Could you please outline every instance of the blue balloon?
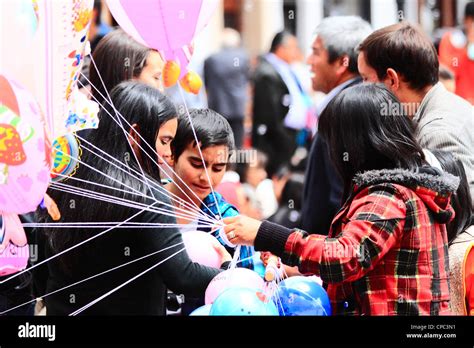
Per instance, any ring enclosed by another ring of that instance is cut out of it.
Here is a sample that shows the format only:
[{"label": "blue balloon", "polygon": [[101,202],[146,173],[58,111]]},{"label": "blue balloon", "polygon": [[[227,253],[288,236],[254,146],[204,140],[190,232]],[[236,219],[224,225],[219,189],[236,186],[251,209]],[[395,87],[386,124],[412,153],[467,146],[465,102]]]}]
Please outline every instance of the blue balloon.
[{"label": "blue balloon", "polygon": [[197,308],[192,312],[188,315],[193,316],[209,316],[210,314],[211,304],[209,304]]},{"label": "blue balloon", "polygon": [[215,316],[254,316],[252,315],[261,316],[278,316],[279,314],[278,310],[275,305],[271,300],[267,300],[264,295],[260,290],[245,288],[234,287],[226,290],[217,297],[212,305],[210,312],[210,315]]},{"label": "blue balloon", "polygon": [[329,298],[324,288],[313,280],[300,276],[294,276],[286,279],[280,283],[280,286],[275,296],[274,301],[279,311],[281,316],[294,316],[313,315],[328,316],[332,314],[332,310]]},{"label": "blue balloon", "polygon": [[253,258],[253,270],[257,273],[264,279],[266,268],[260,258],[260,252],[255,252]]}]

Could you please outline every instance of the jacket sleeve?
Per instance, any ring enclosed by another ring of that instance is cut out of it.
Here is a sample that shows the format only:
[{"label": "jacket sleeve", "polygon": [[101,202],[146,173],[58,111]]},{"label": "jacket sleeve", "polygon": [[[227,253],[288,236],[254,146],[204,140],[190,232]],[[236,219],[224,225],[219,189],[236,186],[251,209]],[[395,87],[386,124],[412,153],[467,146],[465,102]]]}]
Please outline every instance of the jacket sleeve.
[{"label": "jacket sleeve", "polygon": [[309,234],[301,230],[292,231],[281,226],[265,222],[261,225],[256,238],[255,245],[257,250],[267,250],[282,257],[282,262],[290,266],[298,266],[301,273],[310,273],[319,275],[327,283],[337,283],[356,280],[362,277],[374,267],[395,244],[404,227],[406,212],[406,206],[403,199],[398,194],[390,193],[387,187],[383,187],[371,189],[368,195],[356,196],[352,202],[349,212],[339,234],[333,238],[321,235]]}]

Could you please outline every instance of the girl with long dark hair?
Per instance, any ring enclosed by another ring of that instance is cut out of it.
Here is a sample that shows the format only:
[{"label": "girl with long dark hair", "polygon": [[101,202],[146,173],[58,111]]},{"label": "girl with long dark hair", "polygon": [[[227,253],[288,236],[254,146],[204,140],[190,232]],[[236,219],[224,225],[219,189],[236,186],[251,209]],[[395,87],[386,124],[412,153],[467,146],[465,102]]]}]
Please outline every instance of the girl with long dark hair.
[{"label": "girl with long dark hair", "polygon": [[[100,125],[82,145],[94,151],[85,150],[76,173],[63,184],[55,184],[50,192],[62,212],[61,222],[112,222],[113,229],[75,248],[48,262],[49,274],[47,289],[48,293],[155,252],[154,255],[89,280],[45,298],[47,313],[55,315],[67,315],[81,308],[113,289],[120,288],[86,310],[86,314],[114,315],[118,314],[165,315],[166,288],[191,296],[202,296],[209,282],[219,271],[192,262],[183,247],[181,235],[175,226],[174,212],[169,199],[159,182],[159,172],[155,150],[160,128],[172,121],[176,133],[176,110],[170,101],[156,89],[138,82],[122,82],[111,91],[112,103],[124,119],[119,119],[112,107],[106,105],[102,108]],[[95,236],[105,229],[79,228],[45,228],[48,239],[46,257],[52,256]],[[215,245],[225,261],[231,259],[223,248]],[[139,225],[147,224],[147,228],[133,228],[132,224]],[[101,202],[102,197],[112,198],[112,202]],[[89,189],[93,196],[83,196]],[[127,283],[142,272],[146,272],[141,276]],[[113,204],[120,200],[128,204]],[[159,224],[171,224],[165,228]]]},{"label": "girl with long dark hair", "polygon": [[395,96],[383,86],[363,84],[346,89],[333,99],[320,117],[319,133],[329,144],[331,158],[344,184],[345,203],[333,220],[329,236],[308,233],[297,229],[293,230],[266,221],[262,222],[245,217],[227,218],[226,234],[233,243],[254,244],[257,250],[267,250],[282,258],[282,262],[290,266],[298,266],[301,273],[318,274],[326,284],[334,314],[372,315],[449,315],[448,242],[445,224],[454,216],[449,199],[459,183],[458,178],[428,166],[421,148],[415,139],[411,121],[403,112]]}]

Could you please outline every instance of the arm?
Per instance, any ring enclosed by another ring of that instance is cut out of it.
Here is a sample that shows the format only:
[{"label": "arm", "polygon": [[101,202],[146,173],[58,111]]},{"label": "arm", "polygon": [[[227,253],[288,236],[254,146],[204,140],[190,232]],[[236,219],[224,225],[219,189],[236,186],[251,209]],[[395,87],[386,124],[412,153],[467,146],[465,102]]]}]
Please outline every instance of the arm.
[{"label": "arm", "polygon": [[[203,295],[211,279],[221,271],[219,270],[201,265],[192,261],[185,249],[158,266],[158,270],[163,281],[169,289],[176,293],[181,293],[187,296],[198,297]],[[145,254],[164,249],[170,248],[156,255],[155,263],[161,261],[184,248],[183,240],[179,231],[175,228],[161,228],[157,229],[146,229],[139,231],[143,239],[141,244],[146,247]],[[162,215],[150,212],[143,213],[143,222],[156,223],[175,223],[174,217]]]},{"label": "arm", "polygon": [[355,197],[352,203],[347,216],[347,221],[338,235],[334,239],[321,235],[310,235],[306,232],[299,230],[293,231],[281,226],[265,221],[261,225],[258,221],[236,222],[226,227],[226,232],[234,231],[237,241],[245,243],[255,243],[256,250],[267,250],[282,258],[282,262],[290,266],[297,266],[302,273],[310,273],[318,275],[326,282],[333,283],[352,281],[360,278],[373,269],[376,265],[395,244],[403,229],[406,213],[406,207],[404,201],[398,194],[388,190],[383,184],[377,189],[372,188],[369,194]]}]

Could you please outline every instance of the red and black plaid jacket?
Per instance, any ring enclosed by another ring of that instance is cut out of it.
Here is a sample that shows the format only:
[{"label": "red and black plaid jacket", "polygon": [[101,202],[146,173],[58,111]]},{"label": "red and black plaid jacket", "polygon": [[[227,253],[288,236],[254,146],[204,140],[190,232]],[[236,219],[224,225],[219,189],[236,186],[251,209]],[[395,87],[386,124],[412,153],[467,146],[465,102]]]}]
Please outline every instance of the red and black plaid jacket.
[{"label": "red and black plaid jacket", "polygon": [[454,215],[449,199],[451,192],[455,191],[458,181],[450,174],[439,174],[429,169],[430,173],[420,172],[416,173],[398,169],[366,172],[356,176],[352,194],[333,220],[329,236],[311,234],[298,230],[290,230],[265,221],[260,227],[255,242],[256,250],[267,250],[282,257],[282,262],[291,266],[297,265],[302,273],[318,274],[327,286],[327,291],[332,303],[334,314],[370,315],[438,315],[449,314],[448,244],[445,225]]}]

